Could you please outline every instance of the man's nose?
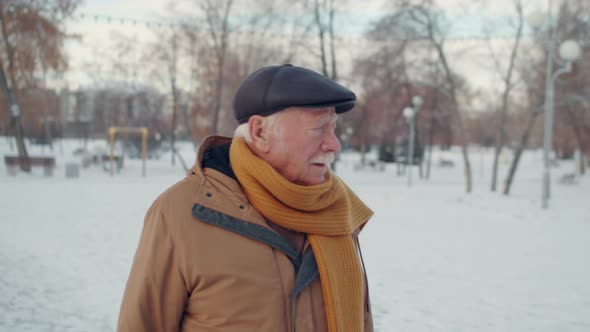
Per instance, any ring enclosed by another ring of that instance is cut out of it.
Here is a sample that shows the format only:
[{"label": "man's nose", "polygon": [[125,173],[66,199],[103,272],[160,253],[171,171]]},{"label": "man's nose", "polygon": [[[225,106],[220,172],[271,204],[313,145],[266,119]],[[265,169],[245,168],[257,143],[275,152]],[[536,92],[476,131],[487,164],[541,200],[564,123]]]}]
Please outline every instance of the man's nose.
[{"label": "man's nose", "polygon": [[322,151],[325,152],[331,152],[338,153],[341,149],[341,145],[337,136],[335,132],[331,131],[333,132],[328,133],[324,139],[324,141],[321,147]]}]

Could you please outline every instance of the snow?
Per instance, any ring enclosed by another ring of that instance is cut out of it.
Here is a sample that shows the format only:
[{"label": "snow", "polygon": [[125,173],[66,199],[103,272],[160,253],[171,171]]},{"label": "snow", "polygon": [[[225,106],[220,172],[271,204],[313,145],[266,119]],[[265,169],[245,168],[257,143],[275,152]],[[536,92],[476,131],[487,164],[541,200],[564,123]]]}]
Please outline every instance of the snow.
[{"label": "snow", "polygon": [[[523,158],[511,195],[489,192],[491,152],[472,147],[471,157],[474,179],[474,193],[465,194],[459,150],[435,151],[434,164],[440,157],[456,161],[453,168],[433,167],[430,181],[419,179],[414,169],[413,186],[408,188],[406,176],[396,176],[395,165],[387,165],[383,172],[371,169],[354,170],[360,156],[350,152],[344,153],[337,167],[338,173],[376,213],[361,235],[361,243],[368,276],[376,331],[590,331],[590,182],[588,174],[572,185],[563,185],[557,181],[561,175],[575,171],[572,161],[561,162],[553,171],[552,197],[548,211],[540,208],[541,153],[528,150]],[[82,144],[77,141],[66,141],[56,145],[54,152],[30,145],[31,154],[56,155],[57,167],[53,177],[45,177],[40,169],[28,174],[8,175],[2,162],[0,169],[0,331],[115,331],[120,302],[147,208],[161,192],[185,175],[179,163],[171,167],[170,154],[147,162],[148,177],[141,177],[141,161],[127,159],[121,172],[112,177],[97,165],[81,169],[81,178],[65,178],[65,163],[80,160],[71,153]],[[188,164],[192,164],[195,155],[190,144],[183,144],[181,153]],[[14,154],[5,138],[0,138],[0,155]],[[510,158],[508,154],[502,158],[500,173],[502,181]]]}]

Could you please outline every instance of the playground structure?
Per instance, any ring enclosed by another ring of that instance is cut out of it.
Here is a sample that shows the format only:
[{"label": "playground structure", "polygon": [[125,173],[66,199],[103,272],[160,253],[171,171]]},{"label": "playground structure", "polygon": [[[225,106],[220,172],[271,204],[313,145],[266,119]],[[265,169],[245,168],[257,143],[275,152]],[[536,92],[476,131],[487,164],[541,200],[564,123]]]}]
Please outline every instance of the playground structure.
[{"label": "playground structure", "polygon": [[117,134],[140,134],[142,137],[142,157],[143,165],[142,174],[145,178],[146,174],[147,145],[149,130],[144,127],[110,127],[108,132],[109,136],[110,151],[109,155],[110,169],[110,175],[113,176],[114,172],[114,145]]}]

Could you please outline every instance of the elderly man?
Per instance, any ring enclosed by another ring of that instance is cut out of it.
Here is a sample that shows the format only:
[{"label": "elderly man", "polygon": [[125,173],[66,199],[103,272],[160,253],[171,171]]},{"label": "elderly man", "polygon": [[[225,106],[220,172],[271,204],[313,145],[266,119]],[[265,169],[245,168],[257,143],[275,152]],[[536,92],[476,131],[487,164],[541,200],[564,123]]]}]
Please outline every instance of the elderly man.
[{"label": "elderly man", "polygon": [[329,168],[341,146],[334,132],[337,114],[353,109],[356,97],[350,90],[308,69],[290,65],[264,67],[253,73],[242,84],[234,97],[234,112],[239,124],[233,139],[217,136],[207,138],[200,147],[196,163],[187,177],[163,193],[149,209],[124,295],[119,320],[119,331],[308,331],[353,332],[373,330],[366,277],[358,242],[358,233],[373,213]]}]

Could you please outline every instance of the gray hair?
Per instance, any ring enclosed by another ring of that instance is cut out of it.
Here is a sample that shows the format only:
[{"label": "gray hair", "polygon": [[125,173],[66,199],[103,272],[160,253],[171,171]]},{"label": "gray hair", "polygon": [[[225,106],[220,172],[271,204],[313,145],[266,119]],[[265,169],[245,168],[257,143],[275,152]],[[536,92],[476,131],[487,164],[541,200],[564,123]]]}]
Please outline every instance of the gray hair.
[{"label": "gray hair", "polygon": [[[235,129],[233,137],[236,138],[244,138],[247,143],[252,143],[252,138],[249,131],[249,123],[247,122],[242,124],[241,124]],[[275,126],[276,122],[279,117],[283,112],[278,112],[274,113],[265,117],[264,118],[267,123],[270,130],[277,130],[277,127]]]},{"label": "gray hair", "polygon": [[252,141],[251,136],[249,132],[249,125],[247,121],[246,123],[240,124],[236,129],[234,132],[233,137],[236,138],[244,138],[247,143],[251,143]]}]

